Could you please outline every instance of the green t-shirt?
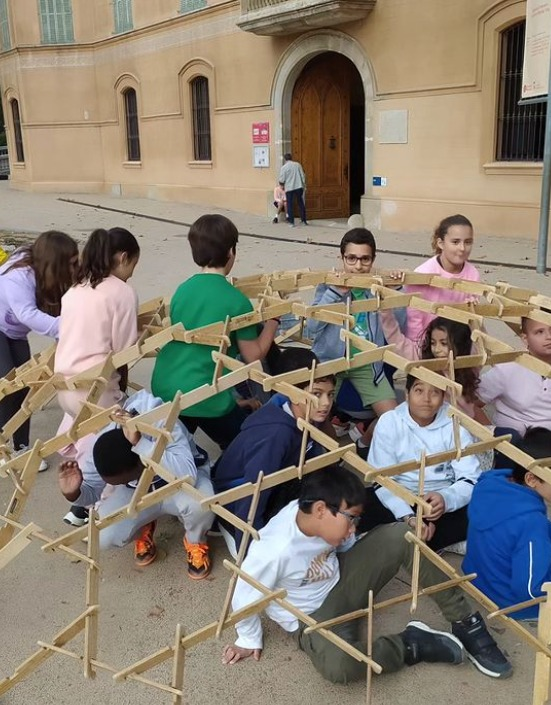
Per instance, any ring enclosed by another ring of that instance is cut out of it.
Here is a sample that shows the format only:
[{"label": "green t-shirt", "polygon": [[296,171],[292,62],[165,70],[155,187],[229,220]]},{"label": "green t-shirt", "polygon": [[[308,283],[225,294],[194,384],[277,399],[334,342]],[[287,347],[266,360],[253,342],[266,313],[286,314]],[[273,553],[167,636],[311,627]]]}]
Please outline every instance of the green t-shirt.
[{"label": "green t-shirt", "polygon": [[[368,316],[367,312],[362,312],[354,314],[354,325],[352,332],[360,337],[370,341],[370,331],[368,321]],[[365,298],[365,289],[351,289],[351,295],[352,301],[360,300]],[[361,351],[353,346],[351,346],[351,353],[355,354]]]},{"label": "green t-shirt", "polygon": [[[193,276],[179,286],[171,301],[170,308],[171,324],[181,322],[186,331],[218,322],[224,322],[227,316],[234,317],[250,312],[254,309],[249,299],[220,275],[199,273]],[[162,348],[157,356],[152,378],[152,392],[166,401],[171,401],[179,390],[184,393],[206,384],[211,384],[215,366],[211,356],[212,351],[218,349],[210,346],[172,341]],[[183,415],[215,418],[229,413],[236,404],[231,391],[227,390],[184,410]],[[252,325],[234,332],[230,334],[231,346],[226,353],[235,358],[238,353],[237,340],[254,340],[257,336],[256,326]]]}]

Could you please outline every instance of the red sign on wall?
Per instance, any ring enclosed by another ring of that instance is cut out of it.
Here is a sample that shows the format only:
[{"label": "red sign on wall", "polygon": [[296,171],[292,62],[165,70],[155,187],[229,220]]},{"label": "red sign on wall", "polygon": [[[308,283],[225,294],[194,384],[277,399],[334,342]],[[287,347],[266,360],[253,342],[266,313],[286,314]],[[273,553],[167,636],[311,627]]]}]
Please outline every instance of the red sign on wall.
[{"label": "red sign on wall", "polygon": [[269,122],[260,122],[256,123],[252,123],[252,140],[253,144],[269,144],[270,140],[270,129]]}]

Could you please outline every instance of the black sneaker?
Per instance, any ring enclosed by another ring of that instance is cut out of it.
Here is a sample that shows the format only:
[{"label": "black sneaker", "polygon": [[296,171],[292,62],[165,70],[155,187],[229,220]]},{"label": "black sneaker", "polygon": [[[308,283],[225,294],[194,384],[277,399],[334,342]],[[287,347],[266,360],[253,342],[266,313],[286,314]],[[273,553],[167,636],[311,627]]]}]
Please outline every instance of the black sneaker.
[{"label": "black sneaker", "polygon": [[405,647],[405,663],[410,666],[420,662],[460,664],[464,659],[464,651],[460,640],[449,633],[434,630],[422,622],[412,620],[401,634]]},{"label": "black sneaker", "polygon": [[509,678],[512,674],[512,666],[500,649],[490,634],[480,613],[476,612],[461,620],[452,623],[452,633],[460,640],[464,647],[468,658],[483,674],[496,678]]},{"label": "black sneaker", "polygon": [[279,220],[278,217],[274,217],[272,223],[274,224],[278,224]]}]

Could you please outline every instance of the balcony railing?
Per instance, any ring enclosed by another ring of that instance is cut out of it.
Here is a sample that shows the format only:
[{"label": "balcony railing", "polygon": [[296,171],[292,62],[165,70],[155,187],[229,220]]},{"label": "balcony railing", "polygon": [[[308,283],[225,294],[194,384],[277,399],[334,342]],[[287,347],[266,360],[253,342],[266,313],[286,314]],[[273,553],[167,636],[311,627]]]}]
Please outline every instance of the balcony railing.
[{"label": "balcony railing", "polygon": [[297,33],[316,28],[325,28],[337,26],[344,23],[363,19],[375,6],[377,0],[241,0],[241,15],[238,22],[238,26],[245,31],[249,31],[261,35],[277,35]]}]

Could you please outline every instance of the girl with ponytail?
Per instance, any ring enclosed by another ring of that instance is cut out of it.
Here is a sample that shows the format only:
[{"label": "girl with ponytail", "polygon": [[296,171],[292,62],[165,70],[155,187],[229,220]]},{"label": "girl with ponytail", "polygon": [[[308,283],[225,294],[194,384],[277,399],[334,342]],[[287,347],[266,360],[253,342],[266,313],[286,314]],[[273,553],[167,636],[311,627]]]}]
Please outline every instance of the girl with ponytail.
[{"label": "girl with ponytail", "polygon": [[[132,275],[139,259],[140,249],[136,238],[126,229],[117,227],[109,230],[97,229],[90,236],[84,248],[75,283],[62,298],[58,348],[56,352],[54,371],[67,379],[104,362],[110,354],[119,352],[136,342],[138,335],[137,324],[138,302],[136,292],[127,282]],[[87,390],[69,390],[59,392],[57,400],[65,413],[59,432],[63,433],[70,427],[88,394]],[[126,399],[127,367],[113,372],[98,404],[105,408],[122,402]],[[69,446],[66,455],[79,455],[84,445],[78,441],[74,448]],[[70,511],[65,520],[71,523]]]}]

